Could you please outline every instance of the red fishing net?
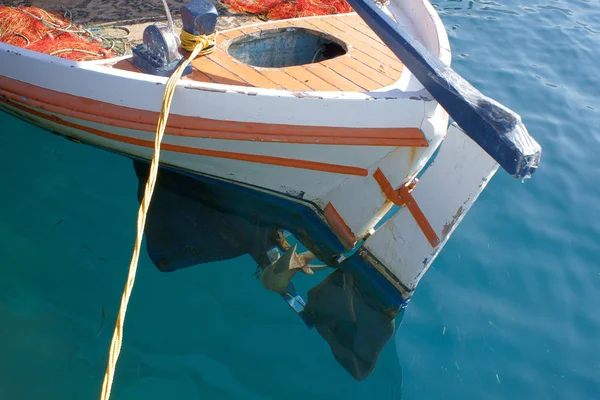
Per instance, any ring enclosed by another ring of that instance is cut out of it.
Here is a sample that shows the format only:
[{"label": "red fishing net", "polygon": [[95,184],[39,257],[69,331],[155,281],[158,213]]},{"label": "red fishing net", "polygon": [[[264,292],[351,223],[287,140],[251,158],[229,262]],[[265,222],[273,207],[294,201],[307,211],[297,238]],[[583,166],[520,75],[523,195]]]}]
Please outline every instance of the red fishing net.
[{"label": "red fishing net", "polygon": [[276,20],[303,17],[348,13],[353,11],[349,4],[344,0],[220,0],[234,12],[254,14],[264,19],[271,20]]},{"label": "red fishing net", "polygon": [[39,52],[77,61],[91,60],[110,57],[114,55],[112,51],[104,48],[101,39],[92,37],[91,33],[80,26],[76,26],[70,21],[61,17],[58,13],[49,12],[36,7],[12,7],[0,6],[0,42],[6,43]]}]

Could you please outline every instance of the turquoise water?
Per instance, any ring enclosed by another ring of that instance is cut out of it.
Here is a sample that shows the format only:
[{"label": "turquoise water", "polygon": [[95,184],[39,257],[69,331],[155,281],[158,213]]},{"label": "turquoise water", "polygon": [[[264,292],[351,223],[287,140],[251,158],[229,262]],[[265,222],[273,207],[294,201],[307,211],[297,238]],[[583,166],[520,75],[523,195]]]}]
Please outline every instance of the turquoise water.
[{"label": "turquoise water", "polygon": [[[393,340],[388,344],[372,377],[358,384],[334,360],[326,343],[313,331],[308,331],[277,296],[266,292],[252,276],[254,264],[247,258],[166,274],[158,273],[144,253],[127,317],[124,345],[113,392],[113,399],[338,399],[597,399],[600,395],[600,192],[599,140],[600,114],[598,67],[600,60],[600,1],[445,1],[435,3],[449,32],[455,58],[453,67],[482,91],[519,112],[532,133],[544,148],[543,163],[534,178],[523,184],[499,172],[454,235],[420,285]],[[66,141],[6,115],[0,115],[0,256],[0,399],[86,399],[98,397],[109,343],[132,246],[137,207],[135,175],[129,160]]]}]

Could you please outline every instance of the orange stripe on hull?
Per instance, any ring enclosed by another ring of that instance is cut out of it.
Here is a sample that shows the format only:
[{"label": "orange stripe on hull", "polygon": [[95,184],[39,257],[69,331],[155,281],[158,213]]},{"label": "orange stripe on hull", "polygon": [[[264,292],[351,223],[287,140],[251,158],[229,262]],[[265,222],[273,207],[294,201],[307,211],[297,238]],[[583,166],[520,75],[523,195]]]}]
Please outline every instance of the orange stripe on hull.
[{"label": "orange stripe on hull", "polygon": [[[361,176],[367,176],[369,172],[365,169],[356,167],[310,161],[269,156],[203,149],[165,143],[160,147],[164,150],[210,157],[243,161],[257,163],[325,172]],[[49,115],[14,102],[10,100],[0,98],[0,101],[31,115],[68,127],[83,131],[108,139],[120,142],[150,148],[154,148],[154,142],[141,139],[118,135],[93,128],[66,121],[54,115]]]},{"label": "orange stripe on hull", "polygon": [[[395,146],[403,146],[422,147],[428,145],[424,139],[389,139],[352,137],[348,138],[317,138],[305,136],[287,136],[282,140],[281,135],[233,133],[229,132],[217,132],[204,130],[186,129],[170,127],[166,129],[166,134],[185,137],[196,137],[226,140],[251,141],[281,143],[330,145]],[[51,112],[91,122],[100,123],[106,125],[154,133],[157,126],[144,123],[120,120],[74,110],[51,104],[28,97],[24,97],[6,90],[0,89],[0,94],[12,100]]]},{"label": "orange stripe on hull", "polygon": [[[170,116],[167,133],[179,136],[234,140],[313,144],[390,146],[428,147],[428,143],[420,129],[416,128],[361,128],[304,126],[216,120],[174,114]],[[0,87],[4,96],[33,105],[32,101],[37,102],[35,107],[47,109],[60,107],[61,114],[109,125],[154,132],[159,113],[121,106],[50,90],[23,82],[0,76]],[[110,124],[106,120],[113,120]]]}]

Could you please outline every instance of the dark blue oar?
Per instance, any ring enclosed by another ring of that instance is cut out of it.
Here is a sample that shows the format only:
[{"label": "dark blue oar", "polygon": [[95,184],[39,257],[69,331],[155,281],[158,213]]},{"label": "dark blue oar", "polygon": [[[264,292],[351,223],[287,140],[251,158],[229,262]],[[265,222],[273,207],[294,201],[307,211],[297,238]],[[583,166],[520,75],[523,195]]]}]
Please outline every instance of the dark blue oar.
[{"label": "dark blue oar", "polygon": [[492,99],[485,96],[449,67],[444,64],[409,33],[376,6],[372,0],[347,0],[350,5],[403,63],[465,132],[471,138],[503,167],[508,173],[517,178],[529,177],[536,169],[541,157],[541,146],[530,136],[519,115]]}]

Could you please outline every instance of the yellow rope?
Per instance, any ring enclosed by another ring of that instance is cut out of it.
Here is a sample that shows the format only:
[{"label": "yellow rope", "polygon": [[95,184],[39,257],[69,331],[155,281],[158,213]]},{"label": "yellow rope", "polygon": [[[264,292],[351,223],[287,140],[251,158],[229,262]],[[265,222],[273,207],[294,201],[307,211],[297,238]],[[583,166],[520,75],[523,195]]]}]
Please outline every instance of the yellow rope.
[{"label": "yellow rope", "polygon": [[216,38],[216,32],[208,36],[204,35],[193,35],[183,30],[182,30],[180,35],[181,45],[183,49],[192,52],[198,45],[202,45],[203,50],[199,53],[199,57],[200,56],[206,55],[211,53],[215,50]]},{"label": "yellow rope", "polygon": [[[167,82],[164,95],[155,138],[154,154],[151,163],[149,176],[145,188],[145,193],[138,212],[137,227],[137,233],[127,280],[122,296],[120,306],[108,356],[108,362],[102,387],[101,400],[109,400],[116,366],[122,344],[124,321],[128,303],[134,284],[147,213],[149,208],[157,177],[159,163],[161,142],[163,137],[176,85],[187,65],[198,56],[214,51],[214,44],[215,34],[208,37],[191,35],[182,30],[182,46],[185,39],[184,49],[191,51],[190,55],[174,72]],[[207,49],[211,44],[213,49]]]}]

